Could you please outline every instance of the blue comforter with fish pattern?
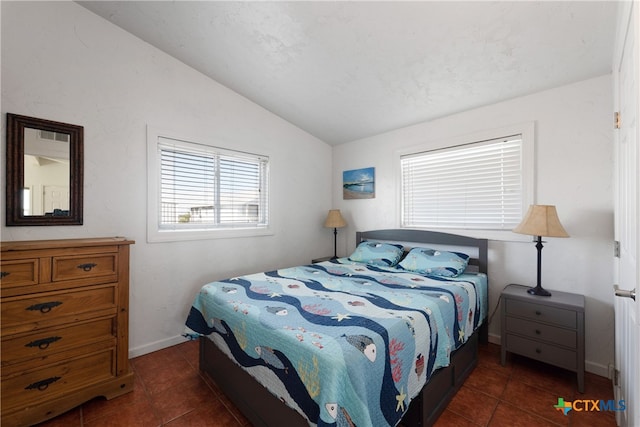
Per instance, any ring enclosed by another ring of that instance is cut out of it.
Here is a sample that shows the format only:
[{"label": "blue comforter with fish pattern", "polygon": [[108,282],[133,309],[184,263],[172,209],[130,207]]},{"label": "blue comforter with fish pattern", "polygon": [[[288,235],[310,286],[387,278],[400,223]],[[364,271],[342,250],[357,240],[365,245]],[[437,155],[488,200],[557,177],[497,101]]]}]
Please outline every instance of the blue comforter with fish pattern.
[{"label": "blue comforter with fish pattern", "polygon": [[195,299],[186,323],[186,335],[190,337],[209,336],[220,349],[275,395],[306,418],[312,426],[394,426],[398,424],[409,405],[436,369],[448,365],[450,353],[461,346],[486,317],[487,277],[481,273],[466,273],[454,278],[429,277],[397,269],[355,263],[345,258],[325,262],[238,277],[205,285]]}]

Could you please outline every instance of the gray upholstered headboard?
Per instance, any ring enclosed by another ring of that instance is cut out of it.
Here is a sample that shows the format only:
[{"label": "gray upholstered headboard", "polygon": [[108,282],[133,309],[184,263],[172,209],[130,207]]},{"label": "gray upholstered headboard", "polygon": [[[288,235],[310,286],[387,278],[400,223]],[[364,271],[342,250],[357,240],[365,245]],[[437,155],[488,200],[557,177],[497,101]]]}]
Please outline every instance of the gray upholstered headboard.
[{"label": "gray upholstered headboard", "polygon": [[[488,265],[488,243],[487,239],[480,239],[464,236],[440,232],[423,230],[401,229],[387,229],[385,230],[376,230],[360,232],[356,232],[356,245],[366,240],[396,242],[404,244],[410,247],[413,243],[416,246],[426,246],[430,245],[435,248],[445,247],[451,250],[456,250],[467,253],[471,256],[470,264],[477,266],[480,272],[487,273]],[[469,248],[474,251],[465,251],[464,248]]]}]

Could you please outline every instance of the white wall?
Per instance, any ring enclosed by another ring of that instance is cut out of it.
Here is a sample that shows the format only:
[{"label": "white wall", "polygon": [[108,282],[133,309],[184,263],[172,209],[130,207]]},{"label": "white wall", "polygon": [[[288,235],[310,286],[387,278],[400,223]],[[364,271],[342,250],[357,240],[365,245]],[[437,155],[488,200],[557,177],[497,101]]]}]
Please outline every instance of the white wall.
[{"label": "white wall", "polygon": [[[2,155],[5,151],[5,112],[11,112],[85,126],[85,181],[84,226],[59,227],[5,227],[5,211],[0,210],[2,240],[17,240],[124,235],[137,241],[132,249],[131,282],[131,352],[134,356],[177,342],[193,295],[203,283],[237,274],[308,262],[311,258],[331,254],[333,235],[321,226],[328,208],[340,208],[350,226],[339,231],[339,256],[349,253],[355,245],[355,230],[397,227],[396,150],[521,122],[536,121],[536,202],[555,204],[571,239],[550,239],[543,252],[543,283],[546,288],[582,293],[587,298],[587,369],[603,375],[613,358],[612,271],[613,212],[612,181],[611,79],[604,76],[334,147],[329,146],[71,2],[2,2]],[[146,128],[147,124],[198,135],[202,134],[271,154],[275,234],[269,237],[146,244]],[[495,307],[500,290],[509,282],[531,284],[535,281],[535,247],[514,235],[514,241],[490,241],[491,308]],[[369,200],[341,200],[341,171],[370,166],[376,167],[376,198]],[[495,316],[490,329],[496,337],[499,333],[499,318]],[[1,161],[0,180],[5,178],[5,164]]]},{"label": "white wall", "polygon": [[[85,126],[84,226],[58,227],[6,227],[4,207],[0,214],[2,240],[20,240],[124,235],[137,242],[132,248],[131,267],[130,354],[138,355],[179,342],[190,303],[202,283],[235,275],[304,263],[331,252],[333,235],[322,227],[327,210],[331,208],[331,147],[72,2],[1,2],[2,35],[2,155],[6,152],[5,125],[8,112]],[[275,235],[256,238],[226,239],[146,244],[147,193],[146,154],[146,128],[147,124],[192,135],[206,135],[225,142],[230,149],[237,145],[271,157],[271,204]],[[4,180],[6,166],[3,160],[0,175]],[[4,205],[4,185],[1,197]]]},{"label": "white wall", "polygon": [[[556,205],[562,222],[571,237],[567,239],[548,239],[544,247],[542,281],[545,288],[584,294],[586,298],[586,357],[588,370],[606,376],[608,363],[613,362],[613,303],[612,298],[613,270],[612,119],[612,91],[611,77],[607,75],[481,108],[335,147],[333,151],[333,206],[342,210],[349,227],[340,231],[339,255],[349,254],[355,246],[354,231],[398,227],[398,151],[418,145],[426,147],[438,141],[515,124],[535,121],[536,156],[535,203]],[[491,240],[489,246],[490,308],[496,307],[500,292],[507,283],[536,284],[536,251],[534,244],[518,235],[509,232],[508,241]],[[343,170],[375,166],[376,182],[376,198],[367,200],[342,200],[341,183]],[[494,339],[499,338],[499,311],[489,327]]]}]

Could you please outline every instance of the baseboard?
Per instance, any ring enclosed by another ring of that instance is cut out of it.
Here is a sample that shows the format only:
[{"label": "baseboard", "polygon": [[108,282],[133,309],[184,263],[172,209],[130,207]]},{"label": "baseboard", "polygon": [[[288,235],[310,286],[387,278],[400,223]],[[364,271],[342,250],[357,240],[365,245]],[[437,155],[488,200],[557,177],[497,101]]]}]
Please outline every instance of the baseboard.
[{"label": "baseboard", "polygon": [[498,345],[501,345],[501,335],[489,333],[488,339],[490,343]]},{"label": "baseboard", "polygon": [[185,342],[187,340],[183,335],[178,335],[169,338],[157,341],[133,348],[130,348],[128,354],[130,359],[132,358],[140,356],[175,345]]},{"label": "baseboard", "polygon": [[608,366],[604,366],[604,365],[593,362],[591,362],[587,360],[586,362],[585,360],[585,371],[601,376],[605,378],[611,379],[609,374],[609,370]]}]

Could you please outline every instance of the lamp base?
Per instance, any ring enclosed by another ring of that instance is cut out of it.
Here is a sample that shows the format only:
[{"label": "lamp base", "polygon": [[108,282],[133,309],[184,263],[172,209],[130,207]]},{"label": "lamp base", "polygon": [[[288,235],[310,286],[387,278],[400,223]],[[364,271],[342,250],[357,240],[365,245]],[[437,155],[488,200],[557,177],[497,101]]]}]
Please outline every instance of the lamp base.
[{"label": "lamp base", "polygon": [[548,297],[551,296],[551,293],[540,286],[538,284],[538,286],[527,289],[527,293],[532,294],[530,295],[544,296]]}]

